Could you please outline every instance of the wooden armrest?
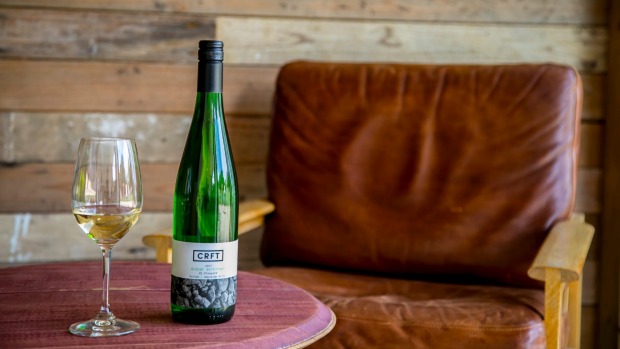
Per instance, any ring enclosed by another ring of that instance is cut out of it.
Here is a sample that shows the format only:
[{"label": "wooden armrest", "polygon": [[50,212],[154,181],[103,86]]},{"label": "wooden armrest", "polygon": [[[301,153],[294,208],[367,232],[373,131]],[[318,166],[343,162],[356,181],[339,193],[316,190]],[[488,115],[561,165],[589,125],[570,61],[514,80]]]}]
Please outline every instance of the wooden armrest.
[{"label": "wooden armrest", "polygon": [[562,336],[564,331],[562,318],[566,312],[568,316],[568,339],[567,343],[569,348],[579,349],[581,332],[582,282],[581,277],[583,268],[594,233],[594,228],[585,222],[584,216],[576,213],[570,220],[561,222],[554,226],[544,242],[528,272],[528,276],[545,282],[545,306],[544,317],[547,348],[552,349],[559,349],[562,342]]},{"label": "wooden armrest", "polygon": [[171,246],[172,248],[172,236],[165,234],[152,234],[144,236],[142,240],[145,245],[152,248],[156,250],[156,261],[161,263],[172,262]]},{"label": "wooden armrest", "polygon": [[245,201],[239,204],[239,217],[238,219],[239,223],[238,234],[241,235],[262,225],[264,221],[264,217],[268,214],[274,211],[275,207],[274,204],[266,200],[253,200]]},{"label": "wooden armrest", "polygon": [[[239,207],[238,234],[241,235],[262,225],[264,221],[264,217],[268,214],[274,211],[275,207],[272,203],[266,200],[251,200],[240,203]],[[171,253],[172,239],[169,228],[158,233],[146,235],[142,240],[145,245],[156,250],[156,261],[163,263],[170,263],[172,259]]]},{"label": "wooden armrest", "polygon": [[528,275],[534,279],[545,281],[547,278],[547,269],[552,268],[560,271],[560,282],[570,282],[578,280],[581,277],[582,271],[594,233],[594,227],[584,222],[583,215],[576,214],[569,220],[560,222],[554,226],[541,247],[532,265],[528,271]]}]

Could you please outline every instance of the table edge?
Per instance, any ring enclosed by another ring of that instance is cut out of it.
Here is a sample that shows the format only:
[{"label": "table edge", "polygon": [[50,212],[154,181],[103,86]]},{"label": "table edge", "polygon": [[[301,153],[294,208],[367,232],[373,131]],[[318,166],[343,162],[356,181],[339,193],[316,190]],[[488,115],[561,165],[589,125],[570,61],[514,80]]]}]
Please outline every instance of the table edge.
[{"label": "table edge", "polygon": [[299,342],[284,348],[291,349],[297,349],[304,348],[316,342],[324,337],[331,332],[334,328],[337,322],[337,318],[334,312],[328,307],[329,312],[330,310],[331,317],[330,321],[327,327],[325,327],[322,331],[307,339],[301,342]]}]

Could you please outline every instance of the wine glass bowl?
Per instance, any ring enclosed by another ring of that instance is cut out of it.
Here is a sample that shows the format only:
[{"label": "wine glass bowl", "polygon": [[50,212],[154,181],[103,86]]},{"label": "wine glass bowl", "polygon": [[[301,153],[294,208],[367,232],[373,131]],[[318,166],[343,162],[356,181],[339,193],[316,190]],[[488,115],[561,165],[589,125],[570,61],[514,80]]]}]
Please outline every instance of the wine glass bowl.
[{"label": "wine glass bowl", "polygon": [[137,221],[142,208],[142,191],[140,170],[137,152],[134,140],[126,138],[82,138],[79,146],[72,192],[72,210],[78,224],[85,234],[99,245],[103,255],[103,270],[102,303],[98,314],[93,319],[76,323],[70,326],[69,331],[75,335],[91,337],[117,336],[132,333],[139,329],[140,325],[133,321],[119,319],[111,312],[108,299],[110,262],[112,248],[129,230]]},{"label": "wine glass bowl", "polygon": [[129,230],[137,221],[140,213],[140,209],[134,208],[127,208],[120,206],[108,205],[100,205],[96,206],[86,206],[74,208],[73,213],[81,229],[93,240],[100,246],[112,248]]}]

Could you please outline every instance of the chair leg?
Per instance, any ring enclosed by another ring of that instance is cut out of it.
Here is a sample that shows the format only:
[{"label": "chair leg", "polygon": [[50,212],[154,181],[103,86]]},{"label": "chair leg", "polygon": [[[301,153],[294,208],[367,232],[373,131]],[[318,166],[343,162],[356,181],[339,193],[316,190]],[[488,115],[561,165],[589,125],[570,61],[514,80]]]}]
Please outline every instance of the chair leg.
[{"label": "chair leg", "polygon": [[582,292],[582,279],[580,278],[579,280],[569,283],[569,307],[568,311],[569,323],[569,333],[568,346],[572,349],[580,349],[581,331],[580,324],[581,326]]},{"label": "chair leg", "polygon": [[544,317],[547,345],[547,349],[560,349],[561,341],[561,326],[562,306],[563,304],[562,297],[564,285],[561,281],[561,276],[560,271],[549,268],[546,270],[545,287],[545,312]]}]

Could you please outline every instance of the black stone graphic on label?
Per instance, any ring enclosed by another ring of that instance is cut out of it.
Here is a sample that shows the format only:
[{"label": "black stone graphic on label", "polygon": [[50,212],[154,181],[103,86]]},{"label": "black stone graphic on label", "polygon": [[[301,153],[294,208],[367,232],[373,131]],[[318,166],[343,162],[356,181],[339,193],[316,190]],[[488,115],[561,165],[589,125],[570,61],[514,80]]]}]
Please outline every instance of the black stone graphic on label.
[{"label": "black stone graphic on label", "polygon": [[171,303],[178,306],[201,309],[208,308],[224,308],[234,305],[236,301],[237,277],[235,276],[230,278],[207,280],[181,278],[173,275],[171,287]]}]

